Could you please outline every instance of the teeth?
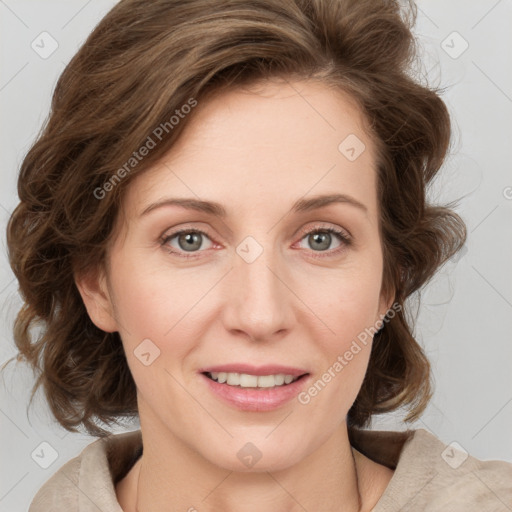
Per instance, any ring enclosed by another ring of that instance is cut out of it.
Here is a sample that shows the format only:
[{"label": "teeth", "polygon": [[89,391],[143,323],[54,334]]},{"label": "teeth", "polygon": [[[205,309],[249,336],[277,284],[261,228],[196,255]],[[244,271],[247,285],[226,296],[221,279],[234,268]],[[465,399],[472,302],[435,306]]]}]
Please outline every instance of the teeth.
[{"label": "teeth", "polygon": [[[285,375],[281,374],[279,374],[274,376],[275,385],[279,386],[284,384],[286,381],[287,380]],[[293,380],[293,378],[289,381]],[[291,377],[290,375],[289,377]],[[288,381],[287,383],[289,383]]]},{"label": "teeth", "polygon": [[247,374],[240,374],[239,379],[239,385],[242,387],[258,387],[258,384],[259,378],[256,376],[251,375]]},{"label": "teeth", "polygon": [[220,372],[211,372],[209,374],[212,379],[220,383],[226,383],[232,386],[238,386],[246,388],[250,387],[255,388],[269,388],[277,386],[281,386],[285,384],[289,384],[299,378],[291,375],[280,374],[272,375],[258,376],[247,374]]}]

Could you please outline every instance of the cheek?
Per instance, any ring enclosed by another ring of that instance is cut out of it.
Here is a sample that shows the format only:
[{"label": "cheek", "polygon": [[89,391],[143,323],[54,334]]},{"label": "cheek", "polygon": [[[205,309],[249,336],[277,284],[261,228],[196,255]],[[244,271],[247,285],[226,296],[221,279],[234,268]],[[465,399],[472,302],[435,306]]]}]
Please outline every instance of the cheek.
[{"label": "cheek", "polygon": [[317,287],[315,292],[311,295],[312,309],[322,322],[321,326],[328,326],[329,329],[322,328],[322,335],[312,333],[320,350],[324,355],[320,380],[311,391],[311,397],[325,387],[329,388],[321,400],[336,402],[341,410],[355,400],[365,375],[370,355],[373,336],[378,328],[380,298],[381,268],[379,259],[375,258],[371,264],[345,268],[343,272],[337,273],[335,278],[330,280],[328,292]]},{"label": "cheek", "polygon": [[142,263],[138,266],[121,261],[112,277],[113,286],[116,291],[116,297],[115,304],[116,316],[125,335],[130,339],[146,338],[164,339],[171,336],[172,332],[201,299],[210,286],[205,281],[203,275],[200,280],[197,272],[170,272],[160,268],[156,270]]},{"label": "cheek", "polygon": [[309,296],[311,308],[324,325],[329,327],[330,337],[326,336],[333,348],[341,350],[362,332],[374,326],[379,318],[381,271],[380,261],[376,260],[370,265],[345,268],[338,272],[333,272],[327,286],[324,279],[321,286],[309,286],[310,290]]},{"label": "cheek", "polygon": [[206,295],[219,279],[218,275],[204,274],[192,269],[176,271],[160,266],[151,264],[143,259],[139,262],[123,260],[113,269],[111,279],[112,285],[116,292],[115,307],[119,330],[130,369],[138,388],[147,396],[161,396],[161,391],[164,387],[169,389],[170,396],[179,395],[179,385],[174,389],[172,376],[181,374],[191,352],[198,348],[198,342],[212,310],[211,296]]},{"label": "cheek", "polygon": [[343,419],[356,398],[362,385],[367,369],[371,351],[373,336],[378,328],[376,324],[379,302],[379,289],[372,286],[366,287],[359,280],[360,286],[349,287],[345,281],[345,286],[335,295],[335,299],[322,302],[318,299],[318,311],[323,311],[323,320],[334,333],[323,329],[321,335],[317,332],[315,338],[316,349],[322,356],[319,372],[308,388],[298,397],[299,403],[312,406],[322,410],[332,410],[332,416],[329,421],[335,424]]},{"label": "cheek", "polygon": [[[169,405],[180,396],[179,386],[173,386],[173,377],[177,368],[194,347],[193,340],[198,338],[192,333],[184,332],[188,325],[194,304],[199,301],[201,288],[184,278],[167,275],[160,269],[158,273],[149,265],[145,266],[142,262],[137,266],[135,262],[120,261],[111,276],[112,286],[115,290],[115,310],[120,334],[130,369],[138,389],[147,397],[160,397],[159,400],[169,401]],[[167,389],[167,394],[162,394],[162,389]]]}]

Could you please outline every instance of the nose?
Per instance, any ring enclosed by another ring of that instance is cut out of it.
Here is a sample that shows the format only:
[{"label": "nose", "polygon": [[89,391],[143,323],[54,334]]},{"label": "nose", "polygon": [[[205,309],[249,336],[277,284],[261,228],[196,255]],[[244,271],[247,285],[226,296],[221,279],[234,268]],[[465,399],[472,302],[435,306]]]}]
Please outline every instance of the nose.
[{"label": "nose", "polygon": [[[284,264],[274,255],[272,250],[267,248],[252,261],[243,254],[243,246],[239,253],[234,254],[234,262],[233,267],[225,283],[226,291],[225,305],[222,309],[224,324],[227,330],[236,335],[245,337],[254,341],[269,341],[282,336],[291,329],[295,322],[294,308],[293,304],[294,295],[287,285],[289,278]],[[250,250],[255,251],[255,247],[251,245]]]}]

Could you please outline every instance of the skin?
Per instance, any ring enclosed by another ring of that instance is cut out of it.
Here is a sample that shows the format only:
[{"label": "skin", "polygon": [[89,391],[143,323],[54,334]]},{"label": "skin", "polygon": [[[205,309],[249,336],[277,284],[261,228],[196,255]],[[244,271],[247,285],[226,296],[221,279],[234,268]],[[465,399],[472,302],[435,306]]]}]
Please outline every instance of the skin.
[{"label": "skin", "polygon": [[[123,511],[290,511],[314,510],[331,511],[371,510],[394,473],[350,448],[345,417],[360,389],[368,363],[371,341],[306,406],[294,399],[274,411],[244,412],[226,404],[210,392],[197,371],[204,366],[235,362],[278,363],[306,369],[314,383],[348,349],[357,335],[377,322],[393,302],[381,293],[383,263],[377,198],[375,148],[365,129],[362,114],[348,96],[319,82],[263,82],[256,88],[231,90],[197,106],[180,139],[160,163],[137,177],[128,187],[110,250],[108,271],[76,280],[91,319],[103,331],[119,331],[136,385],[144,454],[115,489]],[[188,197],[219,202],[227,211],[225,219],[174,205],[161,206],[141,216],[146,207],[167,197]],[[297,199],[336,193],[348,195],[364,205],[365,210],[348,203],[337,203],[301,213],[288,212]],[[178,235],[162,245],[161,237],[181,228],[206,230],[201,248],[189,253]],[[367,147],[358,158],[350,162],[337,148],[349,134],[355,134]],[[253,237],[264,251],[251,263],[246,262],[235,250],[247,236]],[[143,339],[150,339],[161,353],[148,367],[133,354]],[[248,441],[255,445],[262,455],[258,463],[248,469],[236,455]],[[332,227],[352,237],[349,246],[335,235],[318,242],[306,232]]]}]

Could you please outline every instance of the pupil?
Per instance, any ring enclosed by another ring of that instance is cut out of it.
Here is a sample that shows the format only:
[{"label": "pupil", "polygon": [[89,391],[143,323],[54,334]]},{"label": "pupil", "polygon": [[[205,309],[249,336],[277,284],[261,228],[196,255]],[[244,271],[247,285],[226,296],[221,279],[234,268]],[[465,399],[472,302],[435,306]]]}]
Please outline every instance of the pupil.
[{"label": "pupil", "polygon": [[[315,243],[320,242],[321,247],[316,247],[322,250],[328,249],[328,248],[330,244],[331,235],[328,233],[317,233],[312,235],[313,239]],[[322,238],[324,243],[322,245]]]},{"label": "pupil", "polygon": [[[179,243],[181,248],[187,251],[192,251],[200,248],[201,244],[200,235],[199,233],[188,233],[182,234],[179,238]],[[181,241],[186,241],[185,246],[182,245]]]}]

